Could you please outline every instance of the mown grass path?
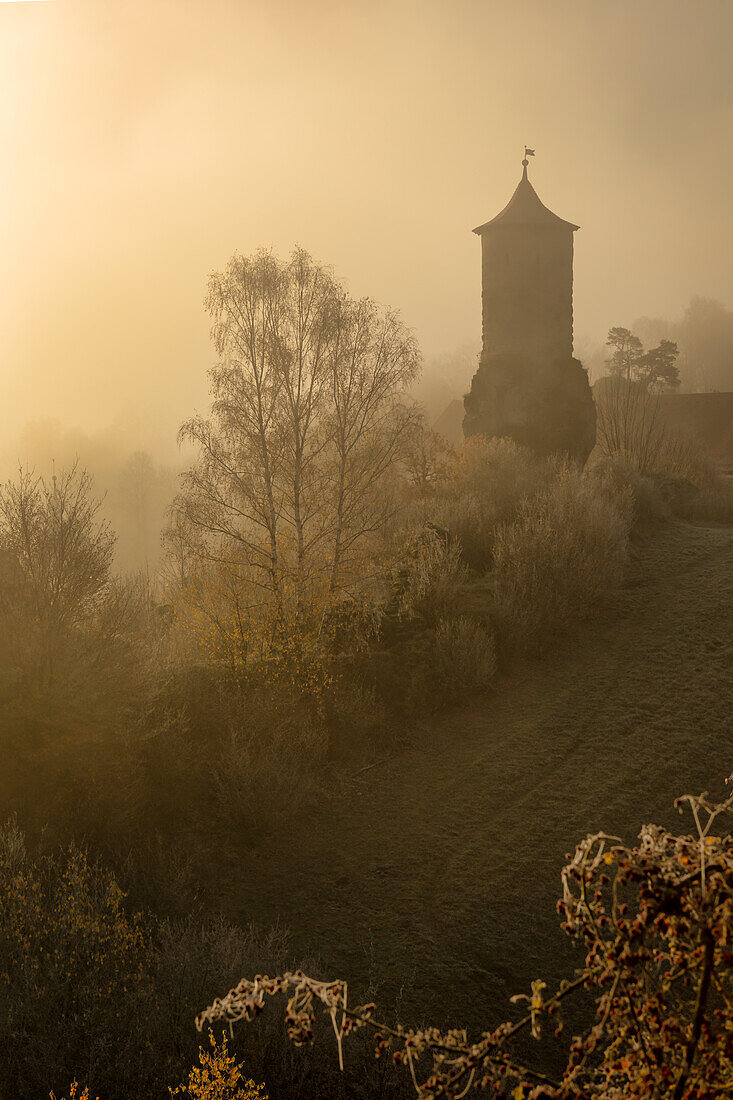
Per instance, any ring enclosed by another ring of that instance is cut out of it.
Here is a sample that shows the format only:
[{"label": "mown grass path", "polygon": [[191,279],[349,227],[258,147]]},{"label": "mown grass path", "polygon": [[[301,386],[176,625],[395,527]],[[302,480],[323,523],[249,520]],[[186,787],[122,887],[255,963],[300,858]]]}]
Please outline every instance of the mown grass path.
[{"label": "mown grass path", "polygon": [[733,772],[733,529],[678,525],[638,546],[616,611],[553,645],[550,652],[502,677],[494,694],[479,704],[441,717],[422,731],[415,747],[361,777],[352,796],[305,819],[296,840],[269,845],[246,870],[235,909],[239,918],[269,924],[278,920],[291,929],[296,951],[325,960],[332,975],[349,978],[356,998],[367,996],[370,976],[379,978],[378,999],[390,1006],[404,984],[401,1012],[403,1019],[485,1025],[505,1017],[510,993],[527,990],[533,977],[557,979],[578,957],[560,930],[555,909],[564,854],[587,832],[602,829],[632,840],[644,820],[682,824],[671,807],[676,794],[722,789],[722,778]]}]

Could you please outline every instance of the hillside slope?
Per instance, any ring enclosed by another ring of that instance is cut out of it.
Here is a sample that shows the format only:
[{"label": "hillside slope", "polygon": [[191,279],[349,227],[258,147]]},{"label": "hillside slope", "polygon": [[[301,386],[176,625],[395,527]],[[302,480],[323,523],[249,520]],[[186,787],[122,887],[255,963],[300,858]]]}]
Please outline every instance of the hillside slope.
[{"label": "hillside slope", "polygon": [[539,976],[555,978],[574,965],[575,953],[561,932],[555,908],[564,853],[584,834],[601,828],[632,840],[643,821],[680,822],[671,806],[676,795],[705,788],[718,791],[733,767],[733,529],[677,526],[656,536],[637,551],[618,610],[604,621],[558,642],[544,659],[525,663],[500,680],[495,693],[477,706],[449,714],[422,731],[416,746],[355,781],[353,795],[305,820],[296,846],[272,845],[242,872],[233,909],[240,919],[284,923],[292,930],[296,950],[324,959],[331,974],[349,978],[356,997],[367,995],[370,975],[380,980],[379,999],[389,1005],[403,986],[402,1018],[488,1025],[508,1012],[507,997]]}]

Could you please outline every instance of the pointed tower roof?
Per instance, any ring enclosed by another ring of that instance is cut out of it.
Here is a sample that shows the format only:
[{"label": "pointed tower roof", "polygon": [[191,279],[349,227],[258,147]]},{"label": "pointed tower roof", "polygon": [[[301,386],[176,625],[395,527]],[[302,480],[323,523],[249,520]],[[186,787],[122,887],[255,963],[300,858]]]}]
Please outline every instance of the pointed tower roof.
[{"label": "pointed tower roof", "polygon": [[513,195],[506,207],[492,219],[474,229],[473,232],[480,234],[489,227],[497,225],[536,226],[548,225],[558,227],[562,226],[574,232],[580,227],[564,220],[544,206],[528,179],[527,170],[527,159],[523,163],[523,174]]}]

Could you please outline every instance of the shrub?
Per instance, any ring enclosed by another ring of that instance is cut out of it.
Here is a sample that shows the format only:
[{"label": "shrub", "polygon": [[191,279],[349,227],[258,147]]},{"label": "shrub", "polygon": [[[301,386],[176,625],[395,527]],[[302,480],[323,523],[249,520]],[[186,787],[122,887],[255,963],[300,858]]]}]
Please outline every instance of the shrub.
[{"label": "shrub", "polygon": [[125,913],[122,892],[112,876],[95,868],[78,849],[72,847],[58,860],[31,861],[17,828],[11,824],[0,831],[0,975],[0,1016],[5,1023],[7,1038],[0,1049],[0,1080],[16,1083],[18,1095],[45,1096],[51,1085],[58,1088],[83,1066],[87,1081],[108,1100],[122,1100],[143,1086],[150,1071],[151,1049],[145,1035],[153,1018],[154,991],[150,979],[150,942],[139,920]]},{"label": "shrub", "polygon": [[659,398],[647,393],[641,384],[621,378],[609,378],[596,386],[594,392],[597,415],[597,447],[605,457],[622,457],[630,466],[645,474],[659,468],[660,457],[667,440],[667,433],[661,417]]},{"label": "shrub", "polygon": [[226,719],[224,742],[218,746],[213,760],[209,762],[214,790],[214,810],[220,826],[227,831],[234,827],[252,840],[274,827],[272,816],[262,804],[261,790],[268,789],[270,809],[273,805],[287,807],[287,814],[291,816],[300,810],[318,787],[318,772],[324,761],[329,744],[325,719],[304,709],[301,699],[291,700],[285,687],[271,692],[241,692],[235,701],[236,705]]},{"label": "shrub", "polygon": [[621,583],[631,520],[631,499],[626,492],[599,491],[598,479],[585,478],[573,467],[567,466],[560,470],[553,483],[522,505],[518,519],[497,529],[494,559],[495,596],[498,619],[508,640],[516,649],[532,648],[543,635],[597,613],[599,606],[604,606]]},{"label": "shrub", "polygon": [[644,475],[622,456],[604,456],[598,449],[587,468],[587,475],[599,478],[609,487],[629,490],[633,504],[633,527],[641,529],[654,526],[669,520],[672,515],[688,521],[710,521],[728,523],[733,522],[733,482],[722,476],[708,454],[695,441],[668,438],[667,443],[659,451],[657,469]]},{"label": "shrub", "polygon": [[658,396],[647,393],[637,384],[621,379],[606,379],[604,387],[597,386],[595,393],[598,417],[597,450],[601,456],[615,460],[644,477],[653,479],[657,494],[673,513],[687,519],[711,519],[729,523],[733,517],[733,490],[721,476],[712,456],[696,438],[668,431],[662,418]]},{"label": "shrub", "polygon": [[693,521],[711,521],[723,523],[733,523],[733,481],[718,477],[716,481],[702,487],[695,496],[677,505],[676,512],[681,518]]},{"label": "shrub", "polygon": [[472,570],[480,574],[490,567],[493,552],[494,528],[489,509],[480,495],[457,486],[454,493],[444,492],[436,499],[430,502],[429,514],[432,521],[447,531],[460,548],[461,560]]},{"label": "shrub", "polygon": [[692,437],[665,432],[652,472],[677,476],[686,480],[700,490],[719,483],[719,474],[714,460],[702,443]]},{"label": "shrub", "polygon": [[419,619],[433,628],[448,608],[457,583],[462,574],[460,559],[460,548],[436,528],[427,527],[412,533],[401,555],[398,567],[394,571],[392,581],[393,594],[386,611],[402,620]]},{"label": "shrub", "polygon": [[491,683],[496,671],[496,656],[494,639],[480,624],[465,617],[445,619],[439,623],[434,639],[436,666],[436,671],[447,699],[460,699],[473,692],[485,690]]},{"label": "shrub", "polygon": [[642,475],[622,457],[605,457],[596,453],[587,466],[584,475],[595,484],[599,494],[626,497],[630,504],[632,529],[641,531],[658,526],[669,520],[671,515],[670,507],[660,494],[653,478]]},{"label": "shrub", "polygon": [[365,664],[364,655],[360,654],[343,673],[335,678],[334,689],[330,702],[328,715],[329,727],[329,751],[331,756],[342,760],[363,757],[365,752],[383,743],[388,722],[386,709],[374,686],[364,682]]},{"label": "shrub", "polygon": [[529,450],[508,439],[473,436],[463,443],[451,468],[450,474],[426,508],[426,514],[434,523],[446,529],[452,538],[460,543],[463,560],[475,571],[484,572],[491,567],[496,527],[499,523],[512,521],[524,501],[549,483],[554,473],[554,463],[535,458]]},{"label": "shrub", "polygon": [[435,712],[445,701],[442,685],[435,674],[434,630],[419,621],[397,622],[387,619],[381,643],[372,649],[364,658],[364,671],[366,679],[373,689],[379,705],[384,707],[388,719],[379,741],[404,746],[410,728],[417,716]]},{"label": "shrub", "polygon": [[[69,1088],[68,1100],[90,1100],[90,1096],[88,1087],[85,1087],[79,1092],[80,1087],[77,1081],[73,1081]],[[51,1091],[50,1096],[50,1100],[57,1100],[55,1093]]]},{"label": "shrub", "polygon": [[294,691],[319,700],[330,684],[327,649],[328,637],[324,627],[337,601],[326,588],[313,588],[300,596],[283,581],[283,603],[279,604],[258,584],[248,567],[218,564],[200,567],[176,600],[174,634],[178,651],[217,668],[231,681],[288,682]]},{"label": "shrub", "polygon": [[268,1100],[264,1084],[257,1085],[252,1079],[245,1079],[241,1064],[238,1064],[234,1055],[229,1053],[226,1034],[218,1043],[215,1034],[209,1032],[209,1039],[211,1051],[199,1047],[198,1062],[190,1071],[186,1082],[170,1090],[171,1096],[185,1095],[191,1100]]}]

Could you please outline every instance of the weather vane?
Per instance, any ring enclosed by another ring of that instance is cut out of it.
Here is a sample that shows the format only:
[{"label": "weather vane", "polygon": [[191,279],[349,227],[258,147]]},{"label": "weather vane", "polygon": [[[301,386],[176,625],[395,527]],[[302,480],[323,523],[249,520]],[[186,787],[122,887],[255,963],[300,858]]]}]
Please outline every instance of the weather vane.
[{"label": "weather vane", "polygon": [[528,166],[528,160],[527,158],[531,156],[534,157],[535,153],[534,149],[531,149],[525,146],[524,157],[522,163],[525,168]]}]

